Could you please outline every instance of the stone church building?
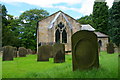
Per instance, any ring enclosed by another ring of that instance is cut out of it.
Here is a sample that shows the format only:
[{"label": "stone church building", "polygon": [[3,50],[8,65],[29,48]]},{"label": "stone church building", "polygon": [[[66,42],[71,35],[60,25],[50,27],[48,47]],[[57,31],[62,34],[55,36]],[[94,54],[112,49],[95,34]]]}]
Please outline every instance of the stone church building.
[{"label": "stone church building", "polygon": [[[53,45],[55,43],[61,43],[65,44],[65,50],[67,51],[71,51],[71,38],[72,34],[73,34],[78,31],[80,30],[84,30],[89,29],[87,30],[92,31],[96,30],[89,25],[85,25],[87,26],[83,25],[83,26],[75,20],[75,19],[61,11],[59,11],[55,13],[42,20],[38,21],[37,32],[37,50],[39,46],[45,45],[49,44],[47,45]],[[103,40],[103,45],[104,43],[105,45],[108,41],[108,37],[109,36],[103,34],[102,37],[103,35],[105,36],[103,37],[107,39],[100,39],[101,41],[100,43],[102,43]],[[104,47],[103,48],[107,47],[104,45]],[[104,50],[106,49],[102,49]],[[97,35],[97,32],[96,33]],[[100,34],[99,35],[100,37]]]}]

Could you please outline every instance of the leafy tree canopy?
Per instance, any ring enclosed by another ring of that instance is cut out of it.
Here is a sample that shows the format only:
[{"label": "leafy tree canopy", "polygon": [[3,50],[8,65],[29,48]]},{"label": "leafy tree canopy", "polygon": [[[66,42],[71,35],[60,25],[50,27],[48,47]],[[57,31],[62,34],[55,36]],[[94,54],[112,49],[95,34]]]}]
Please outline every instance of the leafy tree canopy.
[{"label": "leafy tree canopy", "polygon": [[94,25],[93,25],[97,31],[99,31],[103,33],[106,33],[107,35],[108,31],[107,33],[108,29],[108,6],[105,4],[108,4],[104,1],[106,0],[102,0],[102,2],[100,2],[97,0],[94,2],[93,11],[93,21]]},{"label": "leafy tree canopy", "polygon": [[91,24],[89,25],[93,26],[92,15],[93,14],[89,15],[88,17],[88,15],[80,18],[76,20],[81,24]]},{"label": "leafy tree canopy", "polygon": [[118,46],[120,46],[120,0],[118,3],[118,0],[117,1],[115,0],[114,1],[112,8],[109,10],[109,17],[110,15],[109,20],[109,31],[110,39]]},{"label": "leafy tree canopy", "polygon": [[28,10],[22,13],[19,18],[21,27],[18,28],[20,28],[19,32],[20,30],[19,35],[19,39],[21,42],[22,43],[21,46],[23,46],[27,48],[36,49],[36,33],[37,21],[38,21],[48,16],[50,14],[48,12],[42,9],[32,9]]},{"label": "leafy tree canopy", "polygon": [[38,21],[48,16],[49,14],[48,12],[42,9],[31,9],[24,12],[20,15],[18,19],[15,19],[14,16],[13,16],[9,14],[7,14],[7,10],[5,6],[3,4],[2,7],[2,42],[3,40],[2,45],[3,46],[9,45],[19,47],[24,47],[29,48],[34,50],[35,48],[36,50],[36,33],[37,21]]}]

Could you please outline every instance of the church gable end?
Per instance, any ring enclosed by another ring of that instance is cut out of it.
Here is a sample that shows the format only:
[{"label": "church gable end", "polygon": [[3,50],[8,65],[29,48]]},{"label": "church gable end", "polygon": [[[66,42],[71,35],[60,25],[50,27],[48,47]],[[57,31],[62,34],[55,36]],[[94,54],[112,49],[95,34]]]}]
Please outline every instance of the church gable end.
[{"label": "church gable end", "polygon": [[55,13],[42,20],[41,19],[38,23],[37,35],[38,33],[37,39],[37,43],[42,45],[49,44],[60,43],[64,43],[67,48],[65,49],[71,49],[71,37],[74,32],[75,34],[75,32],[80,30],[80,24],[73,18],[66,14],[61,11],[59,11]]}]

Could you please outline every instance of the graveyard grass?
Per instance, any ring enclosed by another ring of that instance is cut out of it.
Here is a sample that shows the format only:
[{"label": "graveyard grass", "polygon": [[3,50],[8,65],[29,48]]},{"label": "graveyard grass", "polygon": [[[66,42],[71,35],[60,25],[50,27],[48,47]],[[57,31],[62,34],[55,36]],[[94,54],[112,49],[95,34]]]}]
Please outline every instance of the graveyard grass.
[{"label": "graveyard grass", "polygon": [[2,64],[2,77],[5,78],[117,78],[118,76],[118,54],[116,53],[112,54],[108,54],[105,52],[101,52],[100,55],[99,59],[100,61],[100,67],[99,69],[95,69],[79,71],[74,71],[73,73],[72,68],[72,56],[70,55],[66,55],[66,62],[64,63],[53,63],[53,59],[51,58],[50,57],[49,62],[37,62],[37,55],[27,55],[26,57],[22,57],[14,58],[14,61],[3,61]]}]

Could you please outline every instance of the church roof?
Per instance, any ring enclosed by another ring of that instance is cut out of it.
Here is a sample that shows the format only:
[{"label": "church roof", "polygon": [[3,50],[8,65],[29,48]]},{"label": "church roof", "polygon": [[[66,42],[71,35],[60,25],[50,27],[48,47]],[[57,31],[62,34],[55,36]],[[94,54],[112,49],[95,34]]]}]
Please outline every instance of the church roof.
[{"label": "church roof", "polygon": [[38,21],[41,21],[51,16],[60,12],[68,16],[77,22],[78,22],[78,21],[69,15],[60,10],[56,12],[45,18]]},{"label": "church roof", "polygon": [[[92,26],[88,24],[83,24],[85,25],[80,25],[82,26],[81,29],[82,30],[95,31],[95,30]],[[100,32],[94,32],[97,36],[99,38],[107,38],[109,36]]]},{"label": "church roof", "polygon": [[70,28],[72,29],[72,25],[69,21],[66,16],[70,17],[71,18],[77,22],[79,22],[77,20],[65,13],[60,10],[57,12],[56,12],[49,16],[43,19],[38,21],[39,22],[53,15],[55,15],[55,16],[48,27],[48,28],[52,28],[54,25],[54,23],[61,14],[63,17],[66,21]]},{"label": "church roof", "polygon": [[52,28],[53,27],[55,22],[60,15],[64,16],[63,17],[66,21],[71,29],[72,29],[72,25],[71,24],[65,15],[65,14],[60,11],[59,11],[51,22],[49,26],[48,27],[48,28]]},{"label": "church roof", "polygon": [[80,25],[82,26],[81,29],[82,30],[95,31],[95,30],[92,26],[88,24],[83,24],[85,25]]},{"label": "church roof", "polygon": [[108,38],[108,35],[104,34],[100,32],[94,32],[97,36],[99,38]]}]

